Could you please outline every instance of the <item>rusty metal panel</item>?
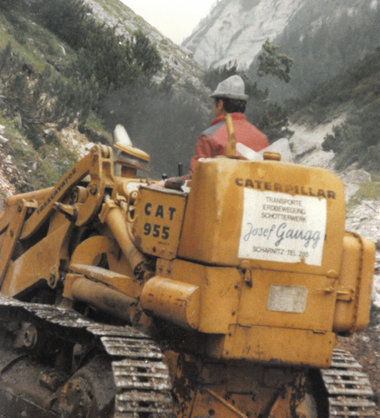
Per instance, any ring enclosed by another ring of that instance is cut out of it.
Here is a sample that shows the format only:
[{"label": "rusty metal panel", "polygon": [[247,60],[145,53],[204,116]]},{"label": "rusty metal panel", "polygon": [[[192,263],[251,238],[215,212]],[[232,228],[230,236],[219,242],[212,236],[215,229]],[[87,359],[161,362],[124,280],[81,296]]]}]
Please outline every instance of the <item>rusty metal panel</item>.
[{"label": "rusty metal panel", "polygon": [[222,339],[214,342],[209,348],[210,352],[209,354],[230,359],[248,359],[258,361],[269,362],[273,364],[283,364],[306,365],[314,367],[328,367],[331,361],[333,348],[335,341],[335,336],[332,332],[318,333],[308,330],[293,329],[259,326],[245,327],[237,325],[231,325],[229,334]]}]

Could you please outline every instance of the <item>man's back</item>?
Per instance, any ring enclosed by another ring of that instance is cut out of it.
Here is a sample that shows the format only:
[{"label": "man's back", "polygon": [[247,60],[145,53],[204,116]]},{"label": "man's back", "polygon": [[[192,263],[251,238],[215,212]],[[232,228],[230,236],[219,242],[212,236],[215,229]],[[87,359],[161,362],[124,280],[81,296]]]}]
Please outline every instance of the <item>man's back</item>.
[{"label": "man's back", "polygon": [[[225,154],[226,147],[228,143],[228,134],[224,116],[222,115],[214,119],[210,127],[201,134],[198,140],[194,156],[190,164],[190,170],[193,171],[196,161],[200,158],[209,158]],[[268,141],[266,136],[252,124],[246,120],[244,114],[235,112],[231,114],[233,122],[236,140],[255,151],[258,151],[268,146]]]}]

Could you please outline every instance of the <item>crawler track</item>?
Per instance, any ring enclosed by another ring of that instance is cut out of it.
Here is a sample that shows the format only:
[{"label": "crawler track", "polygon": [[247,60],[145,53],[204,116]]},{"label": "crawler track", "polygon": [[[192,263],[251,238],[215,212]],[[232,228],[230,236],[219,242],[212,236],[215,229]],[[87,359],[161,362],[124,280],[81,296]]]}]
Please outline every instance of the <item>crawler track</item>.
[{"label": "crawler track", "polygon": [[[159,347],[149,336],[129,326],[116,326],[98,323],[89,319],[74,311],[55,306],[32,303],[25,303],[0,295],[0,321],[15,320],[35,323],[42,329],[47,330],[50,335],[56,335],[63,339],[102,348],[111,362],[115,392],[113,418],[137,417],[173,417],[173,408],[171,394],[171,384],[167,367],[163,362],[163,356]],[[340,349],[335,349],[331,368],[320,370],[328,397],[330,417],[348,418],[353,417],[376,417],[376,404],[371,400],[373,393],[367,377],[362,371],[361,367],[352,356]],[[52,410],[52,416],[58,416]]]},{"label": "crawler track", "polygon": [[67,310],[56,306],[22,302],[0,295],[0,317],[2,321],[16,318],[21,321],[33,321],[50,332],[72,341],[88,341],[93,345],[101,346],[110,358],[116,392],[115,396],[114,413],[114,418],[158,416],[163,417],[172,416],[171,385],[167,367],[162,361],[164,357],[155,342],[146,335],[128,326],[115,326],[97,323],[86,318],[72,310]]},{"label": "crawler track", "polygon": [[340,349],[335,349],[334,351],[332,363],[329,369],[325,369],[321,370],[322,377],[328,394],[329,408],[329,413],[330,417],[338,417],[342,418],[357,417],[376,417],[376,405],[371,399],[374,395],[367,376],[362,371],[361,365],[348,353]]}]

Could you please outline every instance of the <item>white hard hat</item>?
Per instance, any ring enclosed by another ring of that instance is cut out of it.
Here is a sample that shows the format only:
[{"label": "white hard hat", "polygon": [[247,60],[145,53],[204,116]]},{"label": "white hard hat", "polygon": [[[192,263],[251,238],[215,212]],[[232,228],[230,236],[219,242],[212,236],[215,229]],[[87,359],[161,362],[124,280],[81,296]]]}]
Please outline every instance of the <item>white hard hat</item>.
[{"label": "white hard hat", "polygon": [[210,96],[212,98],[227,98],[248,101],[248,96],[245,92],[245,85],[243,79],[237,75],[233,75],[219,83],[216,89]]}]

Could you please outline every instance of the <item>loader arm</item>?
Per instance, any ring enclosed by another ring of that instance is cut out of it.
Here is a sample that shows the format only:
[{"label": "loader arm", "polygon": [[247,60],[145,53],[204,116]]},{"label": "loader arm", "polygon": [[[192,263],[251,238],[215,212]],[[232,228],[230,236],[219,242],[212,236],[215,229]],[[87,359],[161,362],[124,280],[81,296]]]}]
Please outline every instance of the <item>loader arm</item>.
[{"label": "loader arm", "polygon": [[106,186],[113,183],[113,157],[112,148],[105,146],[95,145],[89,154],[82,159],[64,175],[43,202],[39,204],[35,211],[25,223],[20,238],[23,239],[30,237],[41,225],[45,221],[52,211],[70,189],[88,175],[90,175],[90,180],[82,202],[80,202],[73,207],[73,211],[76,226],[81,226],[88,222],[100,207]]}]

